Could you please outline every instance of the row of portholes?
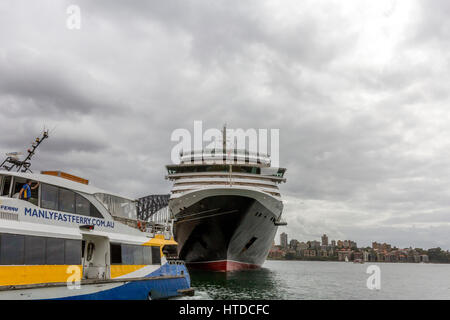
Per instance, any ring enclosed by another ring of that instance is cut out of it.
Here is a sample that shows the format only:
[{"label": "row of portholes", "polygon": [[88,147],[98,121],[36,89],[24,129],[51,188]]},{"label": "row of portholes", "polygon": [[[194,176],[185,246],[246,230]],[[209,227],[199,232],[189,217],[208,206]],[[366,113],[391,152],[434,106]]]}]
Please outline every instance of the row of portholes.
[{"label": "row of portholes", "polygon": [[[255,217],[261,217],[262,215],[262,213],[260,212],[256,212],[255,215]],[[276,219],[273,217],[271,217],[270,220],[271,222],[275,223]],[[264,218],[267,218],[266,214],[265,216],[264,214]]]}]

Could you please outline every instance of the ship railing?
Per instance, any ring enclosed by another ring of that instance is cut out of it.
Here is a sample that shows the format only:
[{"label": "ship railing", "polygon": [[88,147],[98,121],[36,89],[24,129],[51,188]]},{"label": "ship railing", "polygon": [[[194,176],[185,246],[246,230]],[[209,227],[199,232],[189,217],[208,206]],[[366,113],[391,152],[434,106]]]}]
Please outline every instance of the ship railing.
[{"label": "ship railing", "polygon": [[170,239],[173,234],[173,224],[169,221],[164,222],[146,221],[130,219],[119,217],[114,217],[114,220],[118,221],[125,224],[130,227],[135,228],[141,231],[152,235],[159,234],[163,234],[166,239]]}]

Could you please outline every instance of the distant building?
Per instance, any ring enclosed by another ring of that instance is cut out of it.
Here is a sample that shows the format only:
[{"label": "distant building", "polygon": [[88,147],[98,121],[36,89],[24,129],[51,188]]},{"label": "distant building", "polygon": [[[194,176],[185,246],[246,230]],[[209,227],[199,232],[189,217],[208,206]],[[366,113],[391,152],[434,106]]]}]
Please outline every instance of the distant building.
[{"label": "distant building", "polygon": [[297,246],[298,251],[299,250],[303,250],[308,249],[308,244],[304,242],[300,242]]},{"label": "distant building", "polygon": [[319,251],[319,255],[322,257],[328,257],[329,255],[328,251],[323,249],[322,249]]},{"label": "distant building", "polygon": [[322,241],[322,246],[328,246],[328,236],[325,234],[324,234],[321,239]]},{"label": "distant building", "polygon": [[288,247],[288,235],[284,232],[280,234],[280,244],[282,248],[287,249]]},{"label": "distant building", "polygon": [[382,243],[372,242],[372,249],[380,251],[390,251],[391,249],[391,245],[386,243],[380,244]]},{"label": "distant building", "polygon": [[270,249],[268,256],[269,259],[279,259],[284,257],[285,255],[284,249],[283,251],[281,247],[282,246],[274,246],[274,247]]},{"label": "distant building", "polygon": [[331,242],[331,247],[334,247],[332,248],[336,247],[336,242],[337,241],[333,240]]},{"label": "distant building", "polygon": [[289,243],[289,248],[293,250],[296,250],[298,245],[299,245],[299,241],[295,239],[292,239]]},{"label": "distant building", "polygon": [[343,241],[339,240],[337,242],[337,247],[339,248],[343,248],[344,246]]},{"label": "distant building", "polygon": [[309,241],[307,242],[309,246],[310,249],[320,249],[320,242],[318,241],[313,240],[315,241]]},{"label": "distant building", "polygon": [[344,261],[346,257],[350,261],[352,257],[352,251],[350,250],[342,250],[338,251],[338,260],[340,261]]},{"label": "distant building", "polygon": [[306,257],[316,257],[317,255],[316,250],[310,249],[305,249],[307,250],[303,250],[303,256]]},{"label": "distant building", "polygon": [[363,260],[363,253],[358,251],[357,251],[353,253],[353,259],[356,260]]}]

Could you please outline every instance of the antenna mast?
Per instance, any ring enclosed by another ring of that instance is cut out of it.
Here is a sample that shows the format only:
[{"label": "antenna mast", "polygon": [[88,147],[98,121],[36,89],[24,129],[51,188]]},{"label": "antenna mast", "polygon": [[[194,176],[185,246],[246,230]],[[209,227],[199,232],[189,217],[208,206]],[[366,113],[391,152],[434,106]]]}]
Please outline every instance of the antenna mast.
[{"label": "antenna mast", "polygon": [[30,169],[31,163],[30,161],[35,152],[37,148],[48,136],[48,130],[44,130],[41,138],[37,137],[35,141],[27,151],[28,153],[27,157],[22,161],[17,158],[13,156],[8,156],[3,162],[0,166],[0,168],[5,168],[8,172],[16,168],[17,168],[17,172],[21,171],[22,172],[26,172],[28,171],[32,173]]},{"label": "antenna mast", "polygon": [[223,140],[223,152],[221,153],[225,154],[226,152],[226,124],[224,124],[223,129],[223,134],[222,132],[223,138],[222,136]]}]

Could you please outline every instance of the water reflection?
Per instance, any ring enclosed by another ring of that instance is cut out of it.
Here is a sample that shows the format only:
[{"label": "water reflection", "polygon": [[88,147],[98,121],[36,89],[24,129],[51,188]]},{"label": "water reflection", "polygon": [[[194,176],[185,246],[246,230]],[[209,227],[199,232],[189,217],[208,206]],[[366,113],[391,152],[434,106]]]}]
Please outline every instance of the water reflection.
[{"label": "water reflection", "polygon": [[199,292],[207,292],[212,299],[279,299],[283,295],[280,291],[280,284],[275,271],[265,268],[254,270],[248,270],[229,272],[228,273],[222,272],[194,271],[190,271],[192,286]]}]

